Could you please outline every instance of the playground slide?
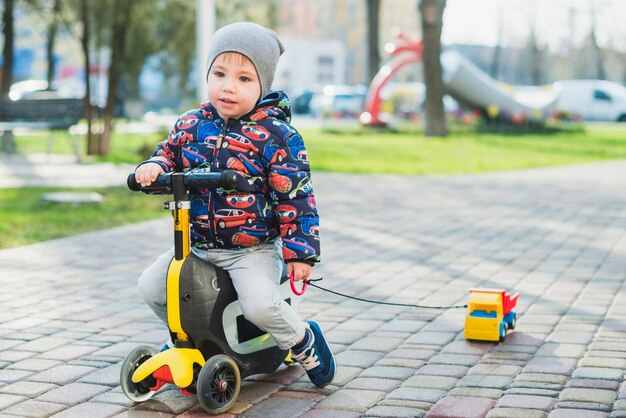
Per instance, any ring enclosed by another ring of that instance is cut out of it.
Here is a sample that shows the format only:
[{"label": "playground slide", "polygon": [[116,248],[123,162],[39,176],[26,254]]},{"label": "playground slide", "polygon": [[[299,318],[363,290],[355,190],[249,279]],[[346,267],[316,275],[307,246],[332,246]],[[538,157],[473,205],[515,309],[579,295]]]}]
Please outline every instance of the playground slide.
[{"label": "playground slide", "polygon": [[456,51],[447,51],[441,54],[441,60],[443,73],[442,77],[447,93],[463,105],[472,108],[484,109],[489,117],[503,116],[509,119],[522,118],[522,119],[541,120],[547,117],[554,109],[558,98],[558,94],[551,85],[543,87],[526,86],[522,87],[513,86],[496,81]]}]

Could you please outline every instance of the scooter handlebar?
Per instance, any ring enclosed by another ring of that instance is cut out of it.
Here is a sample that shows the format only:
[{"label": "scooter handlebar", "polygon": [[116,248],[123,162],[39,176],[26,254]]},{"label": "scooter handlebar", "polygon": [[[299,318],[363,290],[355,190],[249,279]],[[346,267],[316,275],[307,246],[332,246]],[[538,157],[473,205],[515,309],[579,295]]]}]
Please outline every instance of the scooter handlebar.
[{"label": "scooter handlebar", "polygon": [[156,180],[148,186],[143,187],[135,180],[135,173],[128,174],[127,183],[128,188],[133,191],[156,191],[171,190],[173,185],[173,179],[175,175],[183,176],[183,184],[188,187],[207,188],[216,188],[235,189],[238,176],[236,172],[232,170],[226,170],[220,173],[206,172],[166,173],[159,174]]}]

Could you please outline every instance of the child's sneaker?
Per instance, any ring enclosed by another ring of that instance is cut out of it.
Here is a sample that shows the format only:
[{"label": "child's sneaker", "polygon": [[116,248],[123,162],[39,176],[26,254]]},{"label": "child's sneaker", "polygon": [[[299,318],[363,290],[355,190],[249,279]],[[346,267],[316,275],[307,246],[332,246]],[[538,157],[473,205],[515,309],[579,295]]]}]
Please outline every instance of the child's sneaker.
[{"label": "child's sneaker", "polygon": [[306,371],[312,383],[319,387],[323,387],[329,384],[333,380],[335,373],[335,361],[334,356],[327,342],[321,329],[317,323],[313,321],[307,321],[310,339],[304,348],[298,349],[292,348],[293,358],[299,362]]}]

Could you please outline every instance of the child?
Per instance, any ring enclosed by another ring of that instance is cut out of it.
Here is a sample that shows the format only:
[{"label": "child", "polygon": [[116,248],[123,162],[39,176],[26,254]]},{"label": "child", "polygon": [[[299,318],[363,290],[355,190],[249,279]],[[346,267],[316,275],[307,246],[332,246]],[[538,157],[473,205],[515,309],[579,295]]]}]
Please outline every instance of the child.
[{"label": "child", "polygon": [[[261,329],[271,334],[281,349],[291,349],[294,358],[302,364],[315,386],[323,387],[332,381],[335,371],[334,357],[318,324],[313,321],[303,322],[295,311],[279,296],[278,289],[284,261],[296,281],[308,279],[313,265],[319,261],[319,221],[312,188],[306,150],[301,136],[290,124],[289,100],[283,92],[270,90],[278,60],[284,49],[275,32],[256,24],[241,21],[219,29],[213,36],[207,62],[208,98],[200,107],[181,115],[166,140],[160,143],[152,157],[138,166],[135,172],[136,181],[144,186],[151,184],[161,172],[200,170],[218,172],[228,169],[236,170],[247,180],[239,184],[236,191],[200,189],[191,193],[192,251],[196,256],[229,272],[245,317]],[[166,272],[173,250],[163,255],[140,276],[138,283],[139,291],[146,302],[163,321],[167,322],[166,299]]]}]

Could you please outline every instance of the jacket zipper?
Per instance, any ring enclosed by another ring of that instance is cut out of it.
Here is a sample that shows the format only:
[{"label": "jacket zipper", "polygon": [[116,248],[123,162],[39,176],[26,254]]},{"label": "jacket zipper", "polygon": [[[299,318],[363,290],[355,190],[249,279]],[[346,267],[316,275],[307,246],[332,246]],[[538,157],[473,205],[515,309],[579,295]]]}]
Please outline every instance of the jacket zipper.
[{"label": "jacket zipper", "polygon": [[[214,214],[215,205],[214,198],[214,190],[209,190],[207,207],[210,225],[211,225],[210,230],[212,234],[211,240],[215,247],[219,247],[217,227]],[[234,121],[232,118],[227,125],[225,125],[221,134],[216,141],[216,142],[211,160],[211,171],[216,171],[220,169],[218,160],[221,149],[223,138],[229,131]]]}]

